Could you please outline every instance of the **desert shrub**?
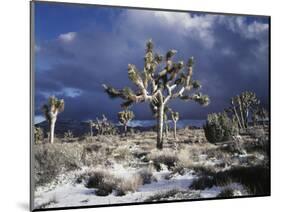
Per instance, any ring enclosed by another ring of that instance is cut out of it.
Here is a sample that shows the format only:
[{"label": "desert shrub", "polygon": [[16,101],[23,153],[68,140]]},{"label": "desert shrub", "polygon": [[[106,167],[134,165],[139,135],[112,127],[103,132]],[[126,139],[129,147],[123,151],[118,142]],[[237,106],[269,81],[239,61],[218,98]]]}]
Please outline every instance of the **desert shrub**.
[{"label": "desert shrub", "polygon": [[88,188],[97,188],[96,195],[101,196],[106,196],[110,194],[116,187],[117,189],[117,184],[119,183],[120,179],[116,178],[112,175],[105,171],[101,170],[97,170],[87,174],[87,176],[85,176],[85,187]]},{"label": "desert shrub", "polygon": [[217,195],[217,197],[222,198],[226,198],[233,197],[234,196],[234,192],[233,188],[230,188],[228,187],[224,189]]},{"label": "desert shrub", "polygon": [[81,156],[81,160],[83,164],[83,165],[90,166],[94,166],[102,164],[106,161],[106,149],[105,145],[97,143],[95,144],[88,144],[84,146],[83,151]]},{"label": "desert shrub", "polygon": [[34,130],[34,140],[35,144],[39,144],[42,143],[42,142],[44,138],[44,134],[43,129],[39,127],[35,127]]},{"label": "desert shrub", "polygon": [[116,190],[116,194],[117,196],[121,196],[125,195],[129,192],[133,192],[137,191],[138,188],[142,185],[143,185],[143,179],[140,175],[136,174],[138,175],[134,175],[130,178],[129,179],[121,180],[117,186]]},{"label": "desert shrub", "polygon": [[77,169],[82,165],[81,160],[81,156],[83,149],[82,145],[76,144],[59,144],[58,143],[54,144],[36,145],[34,149],[34,159],[35,181],[35,185],[42,185],[50,182],[54,180],[57,176],[65,171],[69,171]]},{"label": "desert shrub", "polygon": [[137,174],[132,176],[133,177],[126,179],[128,178],[122,179],[117,177],[103,170],[96,170],[91,172],[85,173],[81,175],[77,178],[77,182],[79,183],[84,182],[86,188],[95,188],[97,189],[95,193],[99,196],[106,196],[115,191],[117,196],[121,196],[125,195],[129,192],[135,192],[143,183],[141,176]]},{"label": "desert shrub", "polygon": [[193,199],[200,198],[200,194],[199,192],[191,191],[183,191],[175,189],[171,189],[173,190],[164,191],[157,193],[151,196],[146,199],[145,198],[145,202],[156,202],[170,200],[176,200]]},{"label": "desert shrub", "polygon": [[165,192],[160,192],[150,197],[145,200],[146,202],[159,201],[164,200],[170,197],[174,197],[176,194],[180,193],[180,191],[176,189],[171,189],[173,190],[163,191]]},{"label": "desert shrub", "polygon": [[152,160],[156,169],[159,170],[161,169],[161,164],[163,164],[165,165],[170,169],[175,166],[178,161],[178,157],[177,157],[176,153],[168,150],[163,150],[161,151],[155,151],[153,152],[149,155],[149,159]]},{"label": "desert shrub", "polygon": [[211,188],[214,184],[214,182],[213,177],[209,176],[201,176],[203,177],[199,177],[199,178],[194,180],[190,186],[191,189],[200,190],[204,190],[206,188]]},{"label": "desert shrub", "polygon": [[270,152],[270,143],[268,136],[263,136],[257,139],[253,139],[249,140],[248,141],[243,143],[243,149],[244,147],[246,151],[250,153],[256,152],[260,152],[267,156],[269,156]]},{"label": "desert shrub", "polygon": [[232,136],[237,134],[238,130],[237,124],[229,118],[225,112],[221,113],[215,113],[209,114],[206,122],[204,126],[203,126],[206,138],[210,143],[216,143],[225,141],[230,140]]},{"label": "desert shrub", "polygon": [[40,209],[49,208],[52,204],[56,204],[58,203],[57,199],[55,195],[52,196],[46,201],[37,206],[36,205],[36,209]]},{"label": "desert shrub", "polygon": [[149,184],[154,181],[156,181],[156,179],[153,175],[152,171],[150,169],[146,168],[142,169],[138,172],[138,174],[141,178],[143,183],[144,184]]},{"label": "desert shrub", "polygon": [[210,188],[213,186],[223,186],[227,185],[232,182],[241,183],[248,191],[248,193],[255,195],[268,195],[270,191],[270,187],[269,168],[264,166],[255,166],[251,167],[235,167],[229,170],[218,172],[209,173],[209,176],[203,176],[196,180],[191,184],[190,188],[202,190],[206,188]]},{"label": "desert shrub", "polygon": [[131,153],[129,148],[126,146],[120,146],[118,147],[113,151],[113,155],[114,157],[117,161],[128,160],[131,158],[132,158],[132,153]]},{"label": "desert shrub", "polygon": [[65,132],[62,140],[64,141],[62,142],[74,142],[75,141],[74,136],[72,132],[72,131],[69,130]]}]

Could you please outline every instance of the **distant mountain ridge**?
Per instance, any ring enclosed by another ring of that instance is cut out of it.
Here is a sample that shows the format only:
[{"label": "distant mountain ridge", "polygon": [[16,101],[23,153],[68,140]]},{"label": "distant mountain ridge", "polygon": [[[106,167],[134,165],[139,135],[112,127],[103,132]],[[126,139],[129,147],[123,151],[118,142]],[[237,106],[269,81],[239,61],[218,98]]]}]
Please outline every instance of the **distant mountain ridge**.
[{"label": "distant mountain ridge", "polygon": [[[68,120],[64,119],[65,120],[58,119],[56,123],[55,130],[56,135],[63,136],[66,131],[70,130],[73,134],[75,136],[81,136],[86,134],[90,132],[90,128],[88,123],[85,121],[72,120]],[[154,120],[132,120],[128,125],[129,128],[133,128],[136,130],[142,131],[146,131],[150,130],[156,125],[156,121]],[[203,126],[204,120],[179,120],[177,123],[177,128],[184,128],[188,126],[192,127],[199,128]],[[44,121],[39,123],[35,124],[36,127],[39,127],[43,129],[45,133],[49,131],[49,125],[47,121]],[[121,132],[123,132],[123,127],[118,123],[113,123],[118,129]],[[173,125],[172,121],[169,120],[168,123],[171,128]]]}]

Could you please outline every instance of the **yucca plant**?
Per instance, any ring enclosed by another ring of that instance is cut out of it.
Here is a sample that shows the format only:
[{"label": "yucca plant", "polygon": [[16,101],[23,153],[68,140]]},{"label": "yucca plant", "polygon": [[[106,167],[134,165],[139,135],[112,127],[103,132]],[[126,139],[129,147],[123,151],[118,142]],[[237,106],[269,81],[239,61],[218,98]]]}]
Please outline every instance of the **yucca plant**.
[{"label": "yucca plant", "polygon": [[54,142],[54,137],[55,125],[57,118],[58,114],[64,110],[64,108],[65,104],[63,99],[58,100],[55,96],[51,96],[50,98],[49,96],[48,104],[44,104],[42,108],[42,110],[46,119],[49,123],[49,141],[52,145]]},{"label": "yucca plant", "polygon": [[118,112],[118,117],[120,124],[122,124],[124,127],[124,131],[126,135],[127,133],[127,127],[129,122],[134,118],[134,114],[133,111],[131,111],[126,109],[123,111]]},{"label": "yucca plant", "polygon": [[[194,58],[190,57],[186,64],[182,61],[174,62],[172,57],[178,52],[175,50],[169,50],[164,57],[154,52],[154,46],[152,40],[148,40],[146,44],[146,50],[144,60],[145,64],[142,73],[137,69],[135,65],[131,64],[128,65],[128,76],[131,81],[135,85],[136,89],[132,89],[127,87],[122,89],[116,89],[107,85],[103,85],[106,92],[111,98],[122,98],[124,101],[121,106],[127,107],[135,103],[148,102],[155,111],[157,111],[157,142],[156,146],[159,150],[163,148],[163,132],[164,110],[170,100],[175,99],[179,99],[187,101],[194,101],[204,106],[209,105],[209,96],[192,92],[201,88],[199,81],[193,81],[192,79],[194,63]],[[164,69],[160,68],[164,66]]]}]

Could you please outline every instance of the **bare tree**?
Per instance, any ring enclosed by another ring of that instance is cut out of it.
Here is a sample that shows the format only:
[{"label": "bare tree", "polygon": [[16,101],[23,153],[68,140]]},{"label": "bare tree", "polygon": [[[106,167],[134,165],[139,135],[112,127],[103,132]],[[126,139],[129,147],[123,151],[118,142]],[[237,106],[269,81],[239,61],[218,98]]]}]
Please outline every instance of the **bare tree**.
[{"label": "bare tree", "polygon": [[[189,58],[185,65],[183,61],[173,62],[172,58],[176,54],[177,50],[169,50],[166,54],[165,58],[157,53],[154,54],[153,50],[154,46],[152,40],[148,40],[146,44],[146,51],[144,59],[145,61],[144,67],[142,72],[138,71],[135,65],[129,64],[128,67],[128,77],[136,87],[135,91],[130,88],[126,87],[122,89],[116,89],[107,85],[102,85],[110,97],[114,98],[118,97],[123,99],[124,101],[121,106],[126,107],[135,103],[146,102],[150,103],[153,109],[157,111],[157,149],[163,149],[163,131],[164,109],[170,100],[177,99],[188,101],[192,100],[204,106],[209,105],[209,97],[200,93],[194,93],[193,90],[197,90],[201,87],[200,82],[192,80],[194,61],[193,57]],[[164,68],[161,68],[162,62],[164,62]]]},{"label": "bare tree", "polygon": [[42,108],[44,114],[46,118],[49,123],[49,132],[50,130],[49,137],[49,141],[52,145],[54,142],[54,136],[55,124],[57,119],[57,115],[64,110],[64,100],[62,99],[58,100],[55,96],[51,96],[50,98],[49,96],[48,104],[44,104]]}]

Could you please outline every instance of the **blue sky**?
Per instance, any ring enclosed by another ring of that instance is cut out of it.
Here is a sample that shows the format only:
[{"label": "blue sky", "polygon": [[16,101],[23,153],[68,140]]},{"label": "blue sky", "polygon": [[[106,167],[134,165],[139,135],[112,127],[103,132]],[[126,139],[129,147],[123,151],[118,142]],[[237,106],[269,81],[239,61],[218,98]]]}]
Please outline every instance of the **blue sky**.
[{"label": "blue sky", "polygon": [[[65,110],[59,117],[63,119],[74,119],[81,120],[92,119],[104,113],[112,119],[116,119],[116,114],[120,109],[120,100],[112,100],[104,93],[101,84],[105,83],[121,88],[130,84],[127,75],[127,63],[135,64],[140,70],[143,65],[143,59],[146,40],[152,38],[154,42],[156,51],[163,54],[170,49],[178,49],[175,60],[186,60],[191,56],[195,57],[194,79],[200,80],[203,86],[202,91],[210,96],[211,104],[205,108],[193,103],[176,101],[172,102],[171,106],[181,113],[181,117],[187,119],[205,119],[207,114],[211,112],[218,112],[227,107],[231,97],[246,90],[255,91],[265,107],[268,107],[268,38],[268,17],[254,17],[215,15],[202,13],[150,11],[141,10],[66,4],[60,4],[41,2],[35,2],[35,114],[38,119],[42,114],[40,108],[51,94],[65,99],[66,105]],[[137,119],[152,119],[151,113],[147,104],[144,103],[133,107]]]}]

